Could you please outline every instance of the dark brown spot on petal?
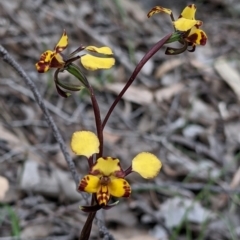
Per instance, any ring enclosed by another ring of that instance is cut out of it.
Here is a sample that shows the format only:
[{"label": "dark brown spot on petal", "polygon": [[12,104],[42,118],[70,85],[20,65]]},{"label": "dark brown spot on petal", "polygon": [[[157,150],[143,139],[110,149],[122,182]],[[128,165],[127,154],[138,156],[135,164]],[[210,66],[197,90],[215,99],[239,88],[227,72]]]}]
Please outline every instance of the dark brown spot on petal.
[{"label": "dark brown spot on petal", "polygon": [[192,43],[196,43],[196,41],[198,37],[197,33],[195,33],[187,37],[187,40]]},{"label": "dark brown spot on petal", "polygon": [[188,6],[189,8],[193,8],[196,9],[196,6],[193,4],[189,4]]},{"label": "dark brown spot on petal", "polygon": [[80,182],[78,188],[79,191],[84,191],[85,187],[89,184],[88,183],[86,179],[86,177],[84,177]]},{"label": "dark brown spot on petal", "polygon": [[[113,175],[118,178],[124,178],[125,176],[124,170],[123,172],[122,169],[119,171],[115,171]],[[121,167],[121,166],[120,165],[120,167]]]},{"label": "dark brown spot on petal", "polygon": [[202,23],[204,22],[200,21],[196,24],[195,23],[195,27],[198,28],[204,24]]},{"label": "dark brown spot on petal", "polygon": [[65,63],[63,59],[61,59],[61,62],[54,56],[51,61],[50,63],[50,67],[53,68],[59,68],[63,67]]},{"label": "dark brown spot on petal", "polygon": [[47,71],[45,70],[49,68],[49,63],[44,62],[42,61],[38,61],[40,62],[36,63],[36,67],[38,72],[41,73],[43,73]]},{"label": "dark brown spot on petal", "polygon": [[104,186],[107,186],[110,182],[111,181],[109,177],[105,176],[102,176],[100,179],[100,184]]},{"label": "dark brown spot on petal", "polygon": [[162,11],[164,12],[164,8],[160,6],[155,6],[155,7],[151,9],[151,10],[147,15],[148,19],[149,18],[154,14]]},{"label": "dark brown spot on petal", "polygon": [[207,37],[204,35],[205,34],[201,32],[201,36],[200,45],[205,45],[207,41]]},{"label": "dark brown spot on petal", "polygon": [[130,186],[125,186],[123,187],[125,191],[125,192],[123,196],[124,197],[129,197],[131,193],[131,189]]}]

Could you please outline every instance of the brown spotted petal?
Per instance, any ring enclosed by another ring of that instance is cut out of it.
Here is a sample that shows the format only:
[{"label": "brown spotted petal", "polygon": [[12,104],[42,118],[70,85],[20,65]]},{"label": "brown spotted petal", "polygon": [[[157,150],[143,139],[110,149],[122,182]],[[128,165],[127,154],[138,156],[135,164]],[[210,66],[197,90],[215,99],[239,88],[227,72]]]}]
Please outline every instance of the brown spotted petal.
[{"label": "brown spotted petal", "polygon": [[198,27],[193,27],[190,32],[188,36],[185,38],[187,41],[196,45],[205,45],[207,41],[207,37],[206,33],[202,30],[197,28]]},{"label": "brown spotted petal", "polygon": [[157,13],[163,12],[169,14],[170,16],[172,12],[171,9],[164,8],[160,6],[155,6],[155,7],[151,9],[147,15],[149,19],[152,15],[153,15]]},{"label": "brown spotted petal", "polygon": [[99,177],[91,175],[86,175],[80,182],[78,188],[79,191],[82,191],[90,193],[96,193],[98,190],[100,186],[100,181]]},{"label": "brown spotted petal", "polygon": [[38,61],[35,65],[39,73],[47,72],[49,69],[50,68],[59,68],[63,67],[65,63],[62,56],[58,53],[56,53],[50,50],[46,50],[41,56],[39,62]]},{"label": "brown spotted petal", "polygon": [[49,70],[52,59],[54,56],[54,52],[50,50],[49,50],[45,51],[45,52],[41,54],[40,59],[35,65],[37,69],[38,72],[40,73],[47,72]]},{"label": "brown spotted petal", "polygon": [[112,179],[108,186],[109,188],[110,194],[115,197],[129,197],[131,193],[131,188],[129,184],[125,179],[121,178],[114,178],[116,179]]}]

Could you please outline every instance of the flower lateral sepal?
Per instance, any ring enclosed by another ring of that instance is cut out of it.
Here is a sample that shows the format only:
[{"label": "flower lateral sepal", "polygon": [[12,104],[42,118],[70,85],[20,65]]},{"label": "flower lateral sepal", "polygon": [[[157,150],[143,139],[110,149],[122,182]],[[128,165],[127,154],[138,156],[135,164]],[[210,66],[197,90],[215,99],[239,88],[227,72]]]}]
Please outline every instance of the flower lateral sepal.
[{"label": "flower lateral sepal", "polygon": [[86,77],[81,71],[77,65],[76,67],[76,65],[72,63],[70,64],[66,67],[66,71],[67,71],[74,76],[87,88],[89,87],[89,85],[88,81]]},{"label": "flower lateral sepal", "polygon": [[82,209],[82,211],[87,213],[94,212],[95,212],[101,209],[103,207],[101,205],[95,204],[97,205],[82,206],[79,207],[81,211]]},{"label": "flower lateral sepal", "polygon": [[64,98],[69,98],[67,97],[71,96],[71,93],[64,91],[56,84],[55,84],[57,91],[60,96]]},{"label": "flower lateral sepal", "polygon": [[[79,84],[75,84],[67,83],[60,79],[59,78],[59,73],[63,72],[65,70],[61,69],[57,69],[54,74],[54,80],[57,91],[59,95],[65,98],[66,98],[72,95],[68,91],[79,91],[86,87],[82,86],[84,85]],[[65,91],[66,89],[67,91]]]},{"label": "flower lateral sepal", "polygon": [[168,47],[165,52],[166,55],[177,55],[182,53],[186,51],[188,47],[188,43],[185,41],[183,43],[183,47],[181,48],[176,48]]}]

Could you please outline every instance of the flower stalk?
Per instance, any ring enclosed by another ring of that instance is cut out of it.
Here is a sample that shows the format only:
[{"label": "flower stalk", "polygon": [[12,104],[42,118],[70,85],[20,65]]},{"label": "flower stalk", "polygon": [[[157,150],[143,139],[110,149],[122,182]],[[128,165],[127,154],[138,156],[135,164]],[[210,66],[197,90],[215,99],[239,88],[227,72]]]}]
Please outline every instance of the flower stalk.
[{"label": "flower stalk", "polygon": [[[173,33],[168,34],[153,46],[144,56],[137,65],[126,84],[122,90],[116,98],[113,103],[110,107],[104,119],[102,125],[103,130],[111,114],[118,103],[121,99],[124,94],[134,81],[141,70],[147,62],[153,55],[157,53],[162,46],[167,43],[167,41],[171,38],[172,34]],[[177,37],[175,36],[174,36],[175,38]]]}]

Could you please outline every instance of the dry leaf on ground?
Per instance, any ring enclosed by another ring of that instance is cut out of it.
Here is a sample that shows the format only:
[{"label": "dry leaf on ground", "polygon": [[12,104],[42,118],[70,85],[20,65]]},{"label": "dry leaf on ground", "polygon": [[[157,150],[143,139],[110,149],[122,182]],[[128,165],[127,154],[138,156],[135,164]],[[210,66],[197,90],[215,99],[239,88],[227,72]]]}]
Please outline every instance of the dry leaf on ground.
[{"label": "dry leaf on ground", "polygon": [[[134,86],[130,86],[127,91],[123,96],[123,99],[136,103],[142,105],[148,105],[152,103],[153,99],[153,93],[145,88],[138,87]],[[114,93],[119,94],[125,85],[124,83],[115,83],[111,84],[107,84],[106,86],[106,89]]]},{"label": "dry leaf on ground", "polygon": [[226,59],[219,59],[215,62],[214,66],[216,70],[223,79],[232,89],[235,93],[237,96],[239,100],[240,98],[240,74],[228,63]]},{"label": "dry leaf on ground", "polygon": [[166,61],[161,65],[157,68],[155,75],[155,78],[160,78],[165,74],[170,71],[178,67],[184,63],[184,59],[177,58],[175,59],[171,59]]},{"label": "dry leaf on ground", "polygon": [[8,180],[4,177],[0,176],[0,201],[4,199],[5,195],[9,188],[9,184]]},{"label": "dry leaf on ground", "polygon": [[165,101],[170,99],[175,95],[181,92],[184,88],[184,84],[180,83],[176,83],[178,84],[174,84],[170,86],[156,91],[155,93],[155,97],[158,103],[159,103],[165,100]]}]

